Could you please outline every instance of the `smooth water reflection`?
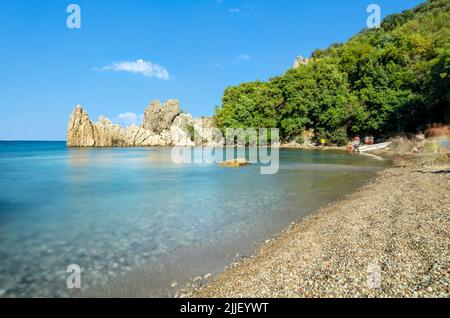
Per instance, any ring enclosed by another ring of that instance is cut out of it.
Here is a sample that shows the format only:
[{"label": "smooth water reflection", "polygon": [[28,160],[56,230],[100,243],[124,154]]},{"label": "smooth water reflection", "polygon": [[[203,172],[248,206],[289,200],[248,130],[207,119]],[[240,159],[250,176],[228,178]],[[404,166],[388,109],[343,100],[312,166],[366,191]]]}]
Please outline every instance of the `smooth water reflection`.
[{"label": "smooth water reflection", "polygon": [[270,237],[292,222],[315,211],[324,204],[341,197],[367,181],[384,163],[369,158],[336,152],[280,150],[280,171],[274,175],[261,175],[258,165],[235,169],[227,169],[214,164],[174,164],[171,160],[170,150],[162,148],[134,149],[67,149],[63,142],[0,142],[0,296],[72,296],[81,294],[66,288],[66,267],[74,262],[82,268],[82,295],[121,296],[151,296],[166,295],[171,292],[170,283],[176,281],[181,284],[194,276],[219,272],[235,258],[236,254],[243,255],[251,253],[260,242]]}]

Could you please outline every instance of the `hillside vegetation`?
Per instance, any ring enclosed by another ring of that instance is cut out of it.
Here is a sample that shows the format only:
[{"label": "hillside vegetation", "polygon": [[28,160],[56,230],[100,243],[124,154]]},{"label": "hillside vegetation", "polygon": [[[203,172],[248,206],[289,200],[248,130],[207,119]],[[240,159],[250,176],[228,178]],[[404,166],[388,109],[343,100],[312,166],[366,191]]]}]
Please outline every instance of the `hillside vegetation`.
[{"label": "hillside vegetation", "polygon": [[215,123],[219,128],[279,127],[283,141],[300,140],[303,130],[314,129],[317,139],[326,138],[330,143],[345,144],[350,136],[358,134],[371,134],[377,137],[385,137],[396,132],[415,132],[425,128],[428,123],[448,122],[450,118],[449,72],[450,66],[450,0],[429,0],[413,9],[389,16],[384,20],[380,28],[363,30],[344,44],[333,44],[327,49],[314,51],[309,63],[288,71],[283,75],[272,78],[266,82],[256,81],[229,87],[224,92],[221,108],[216,106]]}]

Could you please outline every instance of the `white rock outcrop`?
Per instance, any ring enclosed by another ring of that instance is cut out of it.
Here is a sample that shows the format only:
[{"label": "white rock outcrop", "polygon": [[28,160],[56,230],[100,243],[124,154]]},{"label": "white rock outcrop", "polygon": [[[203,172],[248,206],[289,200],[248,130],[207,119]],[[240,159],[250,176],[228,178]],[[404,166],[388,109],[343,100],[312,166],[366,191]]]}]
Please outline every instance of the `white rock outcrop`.
[{"label": "white rock outcrop", "polygon": [[178,100],[170,100],[163,104],[158,101],[152,101],[149,106],[145,111],[142,126],[138,126],[134,124],[125,128],[113,123],[107,118],[100,116],[98,123],[93,123],[90,119],[88,114],[80,105],[76,106],[69,119],[67,133],[67,145],[70,147],[137,147],[170,146],[217,145],[221,140],[217,136],[219,131],[213,126],[211,118],[194,119],[191,114],[181,113]]},{"label": "white rock outcrop", "polygon": [[293,69],[298,68],[303,65],[307,65],[310,61],[312,59],[302,57],[301,55],[298,55],[295,60],[294,62]]},{"label": "white rock outcrop", "polygon": [[170,131],[172,139],[173,144],[179,146],[190,146],[194,145],[194,137],[191,137],[192,130],[194,126],[194,120],[191,114],[182,113],[174,119],[170,127]]},{"label": "white rock outcrop", "polygon": [[94,134],[95,128],[89,118],[88,114],[84,111],[80,105],[77,105],[73,112],[71,116],[68,124],[67,137],[67,145],[72,146],[80,146],[91,147],[95,146],[95,136]]},{"label": "white rock outcrop", "polygon": [[164,131],[169,129],[173,122],[175,118],[181,113],[178,100],[169,100],[163,104],[158,100],[152,101],[144,112],[144,117],[142,125],[143,128],[152,132],[156,133],[160,133]]}]

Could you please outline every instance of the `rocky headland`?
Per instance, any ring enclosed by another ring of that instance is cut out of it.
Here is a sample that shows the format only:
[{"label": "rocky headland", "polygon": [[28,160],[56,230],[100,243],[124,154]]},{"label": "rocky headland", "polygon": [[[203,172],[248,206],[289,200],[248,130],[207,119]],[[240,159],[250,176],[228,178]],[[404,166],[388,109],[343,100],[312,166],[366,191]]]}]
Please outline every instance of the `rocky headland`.
[{"label": "rocky headland", "polygon": [[134,124],[124,128],[105,117],[100,115],[98,122],[91,121],[87,112],[80,105],[76,106],[69,119],[67,131],[67,145],[70,147],[141,147],[164,146],[189,146],[201,143],[204,145],[214,145],[214,135],[215,129],[210,118],[193,118],[192,114],[182,113],[178,100],[169,100],[164,103],[154,99],[145,110],[141,126]]}]

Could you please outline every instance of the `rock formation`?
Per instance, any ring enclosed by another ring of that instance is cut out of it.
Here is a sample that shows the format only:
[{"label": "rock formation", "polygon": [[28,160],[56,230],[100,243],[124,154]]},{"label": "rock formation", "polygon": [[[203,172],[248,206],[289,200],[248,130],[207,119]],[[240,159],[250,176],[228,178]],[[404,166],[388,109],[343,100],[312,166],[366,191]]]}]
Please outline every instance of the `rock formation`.
[{"label": "rock formation", "polygon": [[297,57],[294,62],[293,68],[298,68],[303,65],[307,65],[309,63],[310,59],[308,58],[304,58],[300,55],[298,56]]},{"label": "rock formation", "polygon": [[148,130],[154,133],[160,133],[170,128],[174,119],[181,113],[178,100],[169,100],[161,106],[160,100],[156,100],[152,101],[144,113],[143,128]]},{"label": "rock formation", "polygon": [[76,106],[69,119],[67,134],[67,145],[70,147],[139,147],[162,146],[190,146],[196,144],[215,145],[221,142],[218,131],[212,124],[212,120],[208,118],[194,119],[191,114],[181,113],[178,100],[170,100],[163,104],[158,101],[152,101],[149,106],[145,111],[142,126],[138,126],[134,124],[125,128],[113,123],[107,118],[100,116],[98,123],[93,123],[90,119],[87,112],[80,106]]},{"label": "rock formation", "polygon": [[250,162],[244,158],[236,158],[238,159],[233,159],[227,160],[221,163],[221,166],[226,167],[232,167],[230,168],[241,167],[246,166],[250,164]]},{"label": "rock formation", "polygon": [[78,105],[73,112],[68,123],[67,142],[69,146],[81,146],[91,147],[95,145],[95,138],[94,134],[95,128],[89,118],[88,114]]}]

